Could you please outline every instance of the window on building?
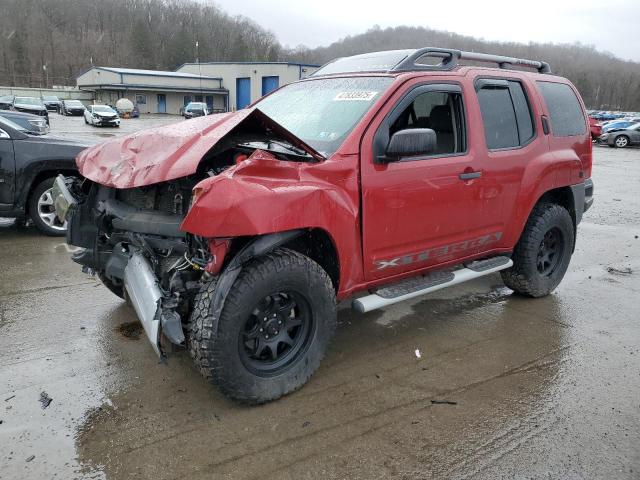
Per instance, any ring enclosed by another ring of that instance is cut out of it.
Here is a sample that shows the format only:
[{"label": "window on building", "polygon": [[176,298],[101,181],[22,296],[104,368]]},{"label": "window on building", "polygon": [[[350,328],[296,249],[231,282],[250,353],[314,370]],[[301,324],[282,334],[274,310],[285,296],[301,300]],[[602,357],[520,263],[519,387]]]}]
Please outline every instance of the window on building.
[{"label": "window on building", "polygon": [[480,79],[477,84],[477,94],[483,120],[487,148],[491,150],[497,149],[516,148],[526,144],[534,135],[534,131],[531,111],[521,83],[516,81],[511,81],[491,79]]},{"label": "window on building", "polygon": [[146,95],[138,94],[135,97],[136,104],[141,105],[146,105],[147,103],[147,97]]},{"label": "window on building", "polygon": [[550,116],[550,120],[553,136],[558,137],[581,135],[586,134],[586,121],[580,104],[574,92],[569,85],[544,81],[538,81],[537,83],[547,106]]},{"label": "window on building", "polygon": [[185,95],[183,98],[184,106],[188,105],[189,103],[193,101],[191,95]]}]

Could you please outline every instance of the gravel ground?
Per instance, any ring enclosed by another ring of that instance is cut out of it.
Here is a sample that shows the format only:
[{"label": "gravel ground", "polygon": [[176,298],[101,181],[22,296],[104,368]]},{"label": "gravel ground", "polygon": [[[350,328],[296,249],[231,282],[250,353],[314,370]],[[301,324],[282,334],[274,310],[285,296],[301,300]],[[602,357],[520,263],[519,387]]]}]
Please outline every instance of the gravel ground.
[{"label": "gravel ground", "polygon": [[[187,354],[181,351],[161,365],[140,331],[134,311],[69,260],[69,249],[61,239],[42,237],[32,228],[17,228],[8,220],[0,228],[0,479],[84,478],[149,479],[273,478],[374,479],[477,478],[640,479],[640,325],[637,306],[640,295],[640,150],[595,149],[596,201],[579,228],[577,248],[564,281],[554,294],[536,301],[515,296],[494,276],[361,316],[342,306],[339,312],[340,328],[321,368],[303,389],[274,403],[254,408],[241,407],[225,399],[195,371]],[[124,121],[120,131],[85,126],[82,119],[52,116],[53,133],[98,139],[153,124],[173,122],[177,117],[154,117]]]}]

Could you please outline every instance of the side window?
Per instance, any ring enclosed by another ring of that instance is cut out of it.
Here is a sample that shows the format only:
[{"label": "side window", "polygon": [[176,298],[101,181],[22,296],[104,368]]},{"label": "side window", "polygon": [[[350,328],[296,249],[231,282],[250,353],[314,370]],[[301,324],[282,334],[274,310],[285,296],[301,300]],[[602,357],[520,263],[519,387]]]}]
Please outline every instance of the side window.
[{"label": "side window", "polygon": [[586,134],[586,123],[581,106],[573,90],[569,86],[565,84],[542,81],[537,82],[550,114],[550,119],[553,136],[558,137],[581,135]]},{"label": "side window", "polygon": [[528,142],[534,135],[534,131],[531,110],[521,83],[516,81],[496,80],[479,81],[477,94],[483,120],[487,148],[490,150],[520,147]]},{"label": "side window", "polygon": [[400,130],[418,128],[428,128],[435,131],[437,139],[437,148],[434,155],[438,155],[460,153],[466,151],[463,128],[462,99],[459,93],[450,92],[428,91],[417,96],[411,104],[403,110],[392,123],[389,129],[389,137]]}]

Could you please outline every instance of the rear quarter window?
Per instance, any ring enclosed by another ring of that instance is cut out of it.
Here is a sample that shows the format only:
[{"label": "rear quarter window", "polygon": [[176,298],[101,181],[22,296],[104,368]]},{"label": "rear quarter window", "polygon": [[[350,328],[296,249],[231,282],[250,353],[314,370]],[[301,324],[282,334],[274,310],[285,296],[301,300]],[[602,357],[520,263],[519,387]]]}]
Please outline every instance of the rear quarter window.
[{"label": "rear quarter window", "polygon": [[571,87],[565,84],[542,81],[536,81],[549,111],[552,132],[554,137],[561,137],[583,135],[586,133],[586,123],[582,108],[575,93]]}]

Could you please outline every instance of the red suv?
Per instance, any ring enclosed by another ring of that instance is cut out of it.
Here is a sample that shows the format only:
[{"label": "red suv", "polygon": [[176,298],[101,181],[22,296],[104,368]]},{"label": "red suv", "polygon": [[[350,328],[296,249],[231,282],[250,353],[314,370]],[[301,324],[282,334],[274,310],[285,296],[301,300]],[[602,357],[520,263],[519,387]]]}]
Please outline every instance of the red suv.
[{"label": "red suv", "polygon": [[[98,275],[109,289],[132,303],[157,354],[166,355],[176,344],[188,347],[198,369],[228,396],[246,403],[271,401],[302,386],[318,367],[336,327],[336,301],[355,296],[354,309],[364,312],[499,271],[506,285],[521,295],[539,297],[549,294],[563,278],[575,246],[577,225],[592,202],[592,149],[588,120],[578,93],[568,80],[552,75],[544,62],[434,48],[365,54],[332,61],[307,79],[280,88],[246,110],[200,118],[115,139],[81,152],[76,161],[84,180],[77,182],[59,177],[56,183],[57,214],[69,224],[67,242],[82,248],[72,258]],[[499,68],[462,65],[464,61],[496,63]]]}]

